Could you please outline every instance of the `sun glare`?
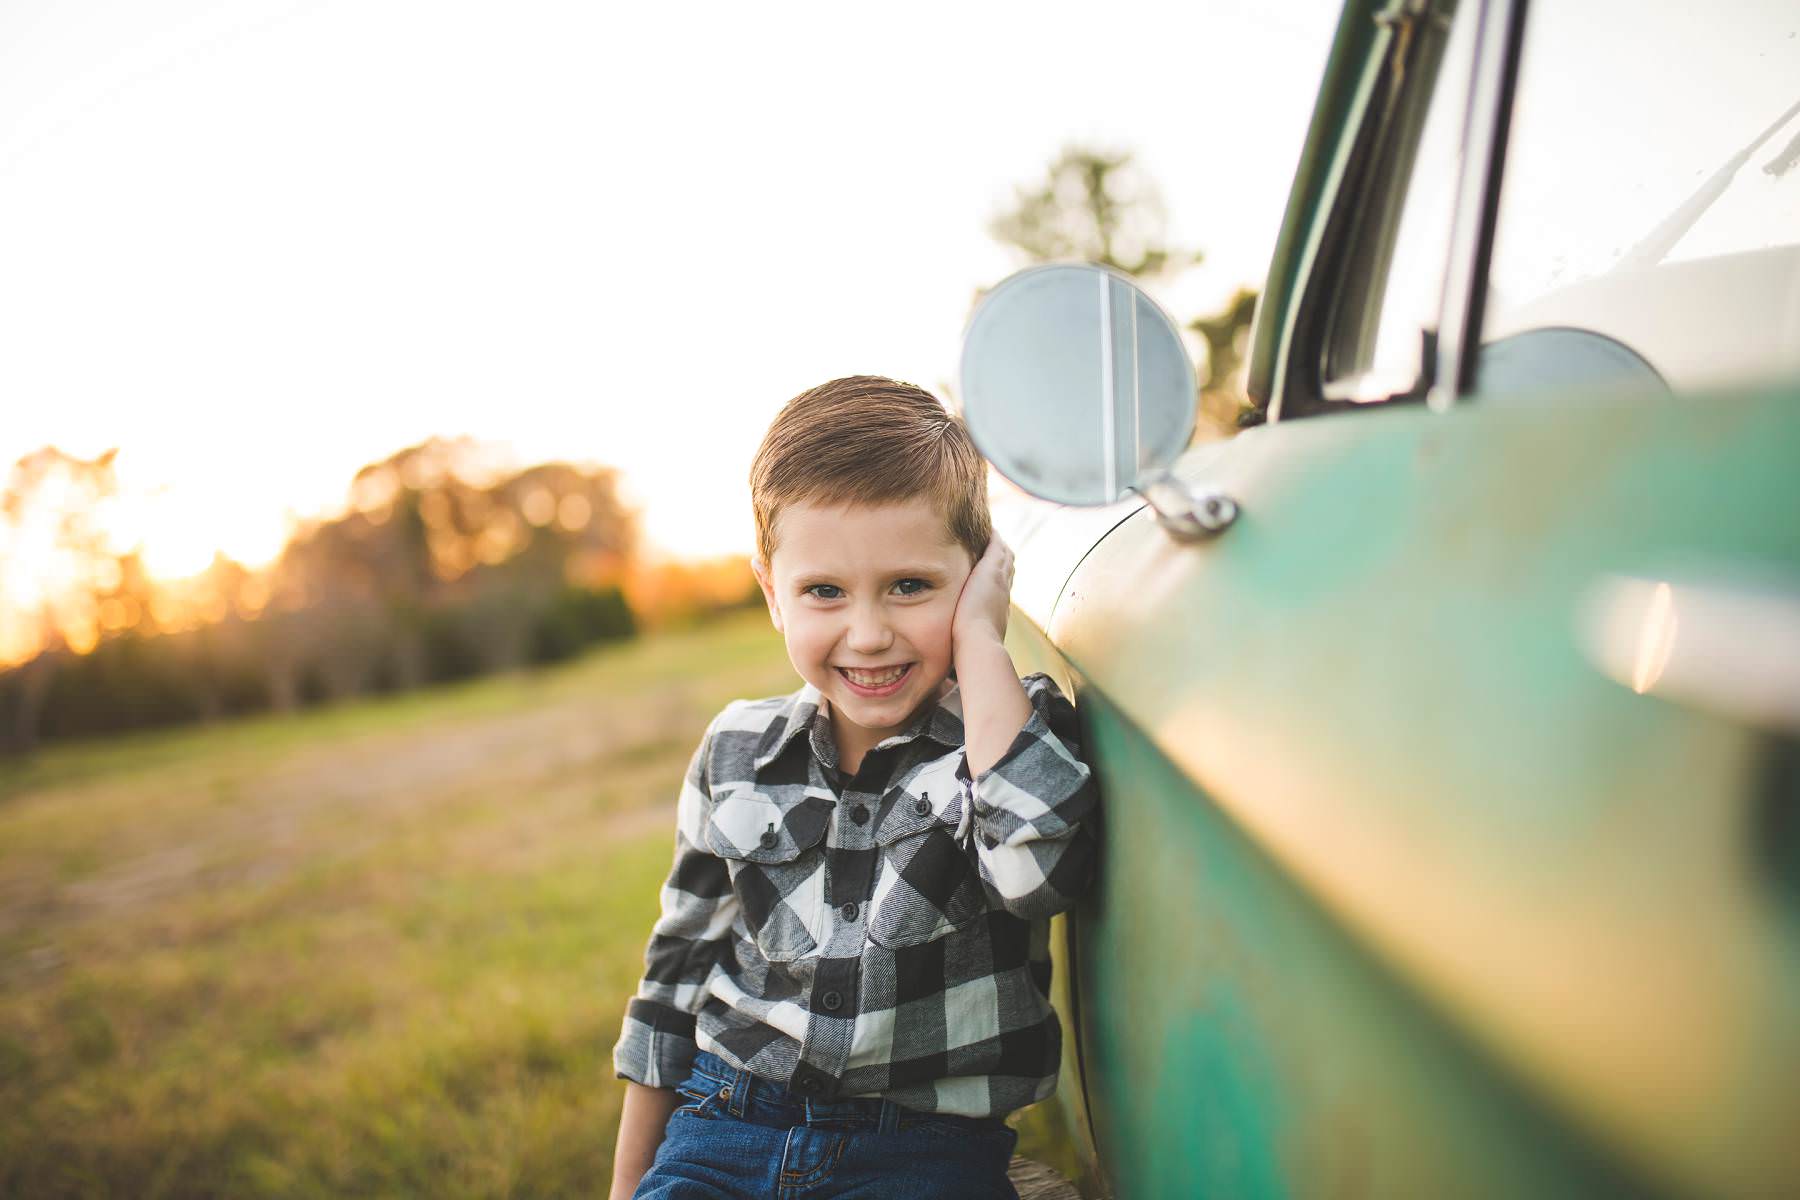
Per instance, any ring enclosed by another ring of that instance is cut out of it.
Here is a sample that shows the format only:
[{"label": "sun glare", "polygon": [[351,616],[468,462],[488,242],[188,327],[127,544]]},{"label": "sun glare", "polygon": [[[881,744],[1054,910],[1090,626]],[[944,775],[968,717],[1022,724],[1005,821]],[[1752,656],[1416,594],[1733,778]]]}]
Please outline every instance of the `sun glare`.
[{"label": "sun glare", "polygon": [[196,497],[168,489],[160,489],[144,497],[117,500],[107,523],[114,550],[125,552],[136,549],[150,578],[162,581],[184,580],[207,570],[219,553],[250,569],[262,568],[277,559],[289,533],[283,520],[244,506],[208,503]]},{"label": "sun glare", "polygon": [[201,573],[212,561],[215,552],[210,540],[202,531],[174,531],[159,535],[145,542],[142,551],[143,561],[150,577],[161,580],[173,580],[185,578]]},{"label": "sun glare", "polygon": [[[76,653],[86,653],[106,634],[133,627],[147,617],[163,630],[222,619],[232,606],[251,614],[267,603],[266,587],[254,576],[238,578],[238,594],[228,599],[203,579],[221,554],[254,573],[277,560],[291,531],[291,517],[258,510],[257,506],[215,501],[170,485],[136,487],[96,496],[59,472],[50,472],[13,516],[0,520],[0,668],[28,658],[58,637]],[[127,583],[127,557],[135,554],[144,580],[154,589],[142,600],[116,592]]]}]

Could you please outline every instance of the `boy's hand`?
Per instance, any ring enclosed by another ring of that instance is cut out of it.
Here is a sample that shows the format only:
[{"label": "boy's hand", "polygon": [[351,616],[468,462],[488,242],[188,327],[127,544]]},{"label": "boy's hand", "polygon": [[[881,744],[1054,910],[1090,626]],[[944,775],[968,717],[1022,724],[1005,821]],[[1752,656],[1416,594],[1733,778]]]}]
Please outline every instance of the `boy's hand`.
[{"label": "boy's hand", "polygon": [[952,621],[953,654],[958,684],[962,690],[967,764],[972,777],[977,777],[998,763],[1031,717],[1032,708],[1003,640],[1010,609],[1010,591],[1013,579],[1013,554],[996,535],[963,584]]},{"label": "boy's hand", "polygon": [[993,535],[984,553],[964,582],[953,618],[952,629],[953,647],[959,648],[971,641],[990,639],[997,643],[1003,641],[1010,608],[1010,593],[1014,569],[1013,553],[997,535]]}]

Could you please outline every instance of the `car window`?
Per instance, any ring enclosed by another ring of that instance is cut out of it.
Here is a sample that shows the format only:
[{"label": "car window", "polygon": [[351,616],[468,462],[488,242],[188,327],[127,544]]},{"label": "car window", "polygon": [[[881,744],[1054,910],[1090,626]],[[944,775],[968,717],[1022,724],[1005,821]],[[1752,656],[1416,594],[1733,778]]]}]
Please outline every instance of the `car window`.
[{"label": "car window", "polygon": [[1542,387],[1657,378],[1677,390],[1800,372],[1800,7],[1787,0],[1727,0],[1715,5],[1647,5],[1638,0],[1571,0],[1530,7],[1513,103],[1476,378],[1477,393],[1491,395]]},{"label": "car window", "polygon": [[1326,395],[1336,399],[1378,400],[1413,388],[1423,370],[1421,333],[1436,328],[1452,218],[1479,5],[1465,1],[1451,16],[1449,4],[1433,5],[1439,26],[1431,35],[1445,39],[1408,179],[1399,198],[1398,223],[1385,276],[1372,282],[1364,307],[1375,311],[1372,334],[1351,352],[1327,364]]}]

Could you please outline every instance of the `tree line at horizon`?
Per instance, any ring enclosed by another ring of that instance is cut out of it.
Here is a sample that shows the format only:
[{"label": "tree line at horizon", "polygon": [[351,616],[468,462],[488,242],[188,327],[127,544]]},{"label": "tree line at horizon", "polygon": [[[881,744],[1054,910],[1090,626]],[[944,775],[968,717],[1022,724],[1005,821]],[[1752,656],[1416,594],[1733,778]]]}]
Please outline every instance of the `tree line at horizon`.
[{"label": "tree line at horizon", "polygon": [[641,561],[636,519],[619,498],[615,470],[548,462],[512,471],[496,467],[490,448],[468,439],[431,439],[362,468],[352,480],[346,512],[299,527],[270,568],[252,572],[220,554],[201,574],[178,582],[151,579],[136,548],[120,552],[103,537],[96,514],[116,489],[111,453],[86,461],[46,448],[19,461],[0,495],[0,515],[17,521],[31,504],[54,504],[57,544],[81,583],[8,620],[33,622],[37,652],[0,672],[0,751],[26,751],[41,742],[267,711],[283,712],[369,694],[395,692],[568,658],[597,643],[632,637],[642,623],[686,619],[757,598],[746,563],[650,565]]}]

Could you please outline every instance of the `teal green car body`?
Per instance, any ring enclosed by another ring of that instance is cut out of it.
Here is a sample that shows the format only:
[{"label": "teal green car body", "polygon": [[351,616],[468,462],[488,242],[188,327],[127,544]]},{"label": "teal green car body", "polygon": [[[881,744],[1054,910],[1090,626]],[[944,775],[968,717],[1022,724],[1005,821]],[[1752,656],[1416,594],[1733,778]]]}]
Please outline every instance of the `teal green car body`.
[{"label": "teal green car body", "polygon": [[[1021,577],[1040,581],[1017,612],[1009,640],[1021,670],[1049,670],[1076,698],[1105,803],[1096,894],[1059,926],[1058,1002],[1067,1035],[1058,1119],[1081,1153],[1088,1193],[1123,1196],[1786,1196],[1800,1193],[1800,749],[1795,731],[1656,686],[1678,628],[1618,599],[1697,585],[1793,598],[1800,575],[1800,377],[1776,377],[1701,393],[1556,391],[1434,410],[1412,403],[1280,419],[1186,454],[1176,475],[1239,501],[1238,523],[1210,542],[1175,541],[1144,508],[1045,519],[1020,539]],[[1351,3],[1331,55],[1251,349],[1251,390],[1280,415],[1307,302],[1380,44],[1374,4]],[[1607,636],[1643,660],[1609,670]]]}]

